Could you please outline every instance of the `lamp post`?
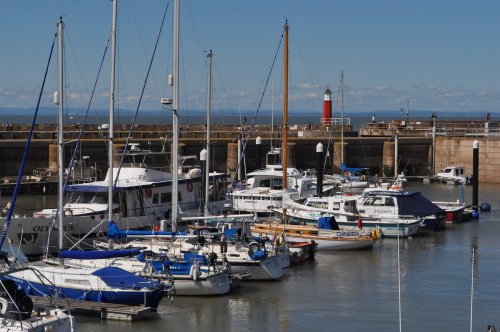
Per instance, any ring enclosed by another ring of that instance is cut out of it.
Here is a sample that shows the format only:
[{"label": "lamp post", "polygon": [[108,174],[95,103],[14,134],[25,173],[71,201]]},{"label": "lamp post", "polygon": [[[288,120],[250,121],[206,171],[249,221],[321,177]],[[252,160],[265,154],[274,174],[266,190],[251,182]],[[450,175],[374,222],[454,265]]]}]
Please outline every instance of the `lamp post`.
[{"label": "lamp post", "polygon": [[260,169],[261,167],[261,155],[262,143],[262,139],[259,135],[256,139],[257,151],[257,162],[256,169]]},{"label": "lamp post", "polygon": [[476,140],[473,143],[473,196],[473,201],[472,203],[474,211],[478,211],[478,186],[479,180],[478,182],[479,170],[479,142],[480,141]]},{"label": "lamp post", "polygon": [[205,176],[208,171],[208,165],[206,165],[207,155],[207,151],[208,150],[204,149],[200,151],[200,161],[202,161],[202,175],[201,180],[202,185],[201,186],[203,194],[204,202],[204,208],[205,214],[208,210],[208,203],[209,199],[208,194],[208,183],[206,183],[206,176]]},{"label": "lamp post", "polygon": [[433,112],[432,115],[432,159],[432,166],[431,171],[432,169],[432,174],[430,175],[434,175],[436,174],[435,163],[436,136],[436,119],[437,117],[435,112]]},{"label": "lamp post", "polygon": [[323,183],[323,145],[319,142],[316,146],[316,152],[318,157],[317,170],[317,196],[321,198]]}]

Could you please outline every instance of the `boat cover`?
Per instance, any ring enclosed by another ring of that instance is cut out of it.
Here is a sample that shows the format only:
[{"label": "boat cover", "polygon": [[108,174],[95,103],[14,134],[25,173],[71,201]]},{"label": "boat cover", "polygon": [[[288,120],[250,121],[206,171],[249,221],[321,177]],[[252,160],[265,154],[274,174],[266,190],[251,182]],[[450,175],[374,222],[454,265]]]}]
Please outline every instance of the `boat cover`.
[{"label": "boat cover", "polygon": [[137,235],[142,236],[159,236],[157,237],[166,236],[182,236],[188,234],[185,232],[169,232],[165,231],[143,230],[144,231],[138,230],[120,230],[114,222],[110,221],[108,224],[108,230],[107,234],[109,239],[120,239],[125,238],[132,235],[137,236]]},{"label": "boat cover", "polygon": [[136,255],[140,253],[140,249],[127,249],[123,250],[94,250],[90,251],[72,250],[62,250],[58,255],[63,258],[86,259],[101,259],[119,257],[125,257],[133,255]]},{"label": "boat cover", "polygon": [[148,280],[119,268],[115,267],[107,267],[96,270],[92,274],[100,277],[103,282],[110,287],[125,288],[137,288],[150,287],[154,288],[159,287],[159,283],[154,281]]},{"label": "boat cover", "polygon": [[401,215],[411,215],[421,217],[440,214],[444,213],[444,210],[439,207],[435,204],[430,201],[419,192],[416,192],[411,195],[403,195],[397,198],[399,213]]}]

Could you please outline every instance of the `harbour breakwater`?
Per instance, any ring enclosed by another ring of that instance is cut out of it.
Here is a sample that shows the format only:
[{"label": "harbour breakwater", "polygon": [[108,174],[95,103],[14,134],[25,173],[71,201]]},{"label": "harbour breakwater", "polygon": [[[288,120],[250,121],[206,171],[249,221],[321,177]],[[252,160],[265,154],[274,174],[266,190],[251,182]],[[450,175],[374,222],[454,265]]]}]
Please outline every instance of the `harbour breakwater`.
[{"label": "harbour breakwater", "polygon": [[[324,166],[327,170],[339,171],[342,157],[345,164],[351,167],[368,167],[372,175],[392,177],[396,166],[398,171],[410,176],[429,176],[449,165],[465,166],[465,172],[472,175],[472,144],[475,139],[480,142],[479,165],[479,182],[500,183],[500,177],[496,171],[500,166],[500,137],[496,135],[442,136],[432,136],[430,131],[398,130],[399,136],[361,136],[349,126],[344,126],[343,133],[339,125],[310,125],[289,125],[288,138],[288,164],[303,170],[317,168],[319,162],[315,147],[319,143],[323,144],[325,153]],[[245,151],[241,166],[241,174],[265,167],[265,156],[271,147],[281,147],[280,126],[257,125],[250,131],[250,126],[218,125],[210,129],[212,161],[210,170],[235,174],[239,162],[238,151]],[[26,165],[26,174],[31,175],[42,170],[48,170],[48,175],[54,175],[57,170],[57,125],[37,125]],[[29,130],[29,126],[17,125],[13,128],[1,128],[0,133],[0,154],[2,158],[0,165],[0,178],[17,175]],[[82,165],[84,156],[89,157],[98,178],[102,178],[107,167],[107,130],[106,126],[90,125],[84,130],[78,162]],[[137,125],[132,132],[131,143],[138,143],[141,148],[153,151],[163,151],[165,161],[163,167],[169,167],[172,133],[170,125]],[[206,126],[186,125],[179,129],[179,150],[181,155],[189,155],[198,157],[206,142]],[[79,126],[73,125],[65,127],[66,161],[70,158],[79,133]],[[114,130],[114,140],[115,146],[122,149],[129,134],[129,126],[121,125]],[[257,144],[257,137],[261,138],[262,145]]]}]

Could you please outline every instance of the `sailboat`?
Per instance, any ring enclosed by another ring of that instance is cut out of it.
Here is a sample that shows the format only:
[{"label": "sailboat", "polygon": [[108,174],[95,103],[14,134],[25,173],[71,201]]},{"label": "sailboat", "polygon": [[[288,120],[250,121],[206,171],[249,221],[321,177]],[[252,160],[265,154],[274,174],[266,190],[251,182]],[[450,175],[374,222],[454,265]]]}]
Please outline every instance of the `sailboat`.
[{"label": "sailboat", "polygon": [[[281,210],[281,215],[280,219],[273,223],[257,223],[251,226],[252,235],[262,237],[282,238],[302,242],[313,242],[318,244],[318,250],[323,249],[355,249],[371,247],[376,242],[377,237],[357,231],[343,231],[339,230],[335,222],[335,218],[327,218],[323,220],[320,218],[317,226],[304,226],[287,224],[287,209],[289,206],[286,201],[292,201],[287,190],[287,166],[286,149],[283,150],[282,175],[282,198],[283,202]],[[286,147],[287,140],[288,100],[288,22],[286,21],[284,29],[284,98],[283,131],[282,135],[283,141],[283,146]]]},{"label": "sailboat", "polygon": [[[31,264],[25,269],[6,274],[4,278],[12,281],[28,295],[47,296],[57,296],[90,301],[115,303],[131,305],[143,305],[156,309],[165,292],[161,283],[143,278],[116,267],[92,268],[74,268],[65,266],[62,258],[57,265],[51,265],[44,261],[39,261]],[[58,228],[59,234],[59,251],[63,250],[64,222],[63,204],[64,184],[63,153],[64,149],[63,126],[64,95],[63,54],[63,23],[61,18],[58,25],[59,67],[59,87],[58,91],[59,123],[58,143],[59,147],[59,186],[58,190],[59,222]],[[114,74],[117,0],[114,0],[112,40],[113,47],[110,102],[110,119],[112,124],[114,101]],[[112,135],[111,133],[110,146],[112,152]],[[112,202],[112,187],[111,189],[110,202]],[[114,215],[110,213],[110,218]]]}]

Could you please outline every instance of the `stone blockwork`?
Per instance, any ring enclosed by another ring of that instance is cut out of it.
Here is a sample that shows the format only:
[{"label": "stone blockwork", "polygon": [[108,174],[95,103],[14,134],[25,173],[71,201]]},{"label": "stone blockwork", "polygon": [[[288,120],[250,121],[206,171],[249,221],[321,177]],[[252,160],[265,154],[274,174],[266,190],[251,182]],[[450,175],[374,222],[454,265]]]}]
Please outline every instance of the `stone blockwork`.
[{"label": "stone blockwork", "polygon": [[473,146],[473,141],[478,140],[479,144],[479,183],[500,183],[500,137],[476,138],[461,138],[455,137],[451,138],[443,137],[436,137],[436,173],[448,166],[464,166],[466,174],[472,174]]}]

